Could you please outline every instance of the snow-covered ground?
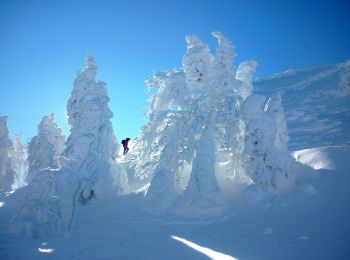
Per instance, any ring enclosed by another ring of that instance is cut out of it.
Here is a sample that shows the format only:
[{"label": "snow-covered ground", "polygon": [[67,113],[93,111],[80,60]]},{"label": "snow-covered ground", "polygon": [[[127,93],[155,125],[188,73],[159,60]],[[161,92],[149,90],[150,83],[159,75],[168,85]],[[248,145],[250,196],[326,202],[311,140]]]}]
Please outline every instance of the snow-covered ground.
[{"label": "snow-covered ground", "polygon": [[[1,233],[0,259],[199,259],[287,259],[348,259],[350,255],[350,205],[348,201],[350,194],[350,160],[350,146],[307,149],[292,153],[297,161],[295,168],[297,175],[297,184],[294,192],[274,199],[254,204],[234,205],[230,213],[218,219],[191,221],[171,216],[154,217],[141,211],[138,204],[138,195],[131,195],[108,200],[103,203],[92,203],[80,208],[75,227],[65,237],[41,238],[35,239],[12,236],[5,233]],[[2,197],[0,208],[2,230],[9,223],[3,222],[14,207]]]}]

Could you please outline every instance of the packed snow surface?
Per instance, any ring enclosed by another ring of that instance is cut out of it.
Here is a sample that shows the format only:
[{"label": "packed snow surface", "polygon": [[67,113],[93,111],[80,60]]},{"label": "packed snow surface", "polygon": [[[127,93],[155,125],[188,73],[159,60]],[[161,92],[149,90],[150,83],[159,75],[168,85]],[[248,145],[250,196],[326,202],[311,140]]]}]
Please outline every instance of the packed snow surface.
[{"label": "packed snow surface", "polygon": [[[298,161],[307,163],[296,163],[297,183],[295,192],[281,197],[254,204],[245,204],[235,205],[230,214],[220,218],[208,220],[190,220],[167,215],[156,217],[140,210],[138,203],[138,195],[115,198],[102,203],[94,202],[79,209],[77,226],[64,237],[32,238],[19,237],[4,233],[1,234],[0,259],[168,259],[203,259],[214,258],[221,254],[230,259],[348,259],[350,252],[349,244],[350,238],[350,205],[348,201],[350,194],[350,163],[348,159],[350,154],[350,146],[343,147],[327,147],[299,152]],[[14,206],[8,197],[1,200],[4,204],[0,209],[2,230],[8,223],[4,222]],[[312,161],[320,161],[326,157],[333,165],[332,169],[322,168],[314,169],[310,160],[303,158],[313,156]],[[174,240],[174,236],[180,238],[192,248]],[[210,255],[205,256],[204,251]]]}]

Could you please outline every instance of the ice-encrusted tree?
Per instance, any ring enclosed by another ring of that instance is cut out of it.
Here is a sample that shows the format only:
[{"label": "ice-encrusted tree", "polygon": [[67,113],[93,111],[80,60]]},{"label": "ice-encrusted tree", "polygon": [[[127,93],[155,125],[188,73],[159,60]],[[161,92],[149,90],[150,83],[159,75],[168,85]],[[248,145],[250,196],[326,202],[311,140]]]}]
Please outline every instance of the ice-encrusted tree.
[{"label": "ice-encrusted tree", "polygon": [[55,176],[55,195],[59,198],[57,203],[60,217],[60,222],[65,229],[69,229],[73,225],[76,214],[80,205],[84,205],[92,200],[103,200],[109,198],[115,194],[122,193],[126,190],[127,182],[127,177],[120,166],[113,162],[114,155],[119,148],[113,132],[112,125],[110,120],[113,115],[108,106],[109,99],[107,93],[106,83],[100,81],[96,81],[97,70],[97,66],[93,57],[88,55],[84,68],[78,72],[74,82],[72,92],[67,104],[68,121],[71,126],[70,134],[65,144],[65,148],[59,160],[60,169]]},{"label": "ice-encrusted tree", "polygon": [[7,125],[7,116],[0,116],[0,192],[3,192],[10,191],[13,183],[14,181],[14,172],[11,160],[11,156],[13,148],[13,146],[12,142],[9,138],[9,133]]},{"label": "ice-encrusted tree", "polygon": [[275,174],[273,182],[277,190],[281,190],[288,189],[294,184],[295,180],[295,176],[292,169],[293,165],[293,160],[288,149],[288,143],[289,139],[286,119],[285,114],[282,103],[282,98],[281,93],[277,93],[269,98],[264,108],[265,112],[273,119],[275,126],[275,137],[274,141],[275,153],[276,154],[275,159],[274,166]]},{"label": "ice-encrusted tree", "polygon": [[[161,155],[160,151],[165,150],[165,145],[171,141],[174,132],[172,128],[175,126],[173,119],[175,120],[178,116],[178,110],[182,110],[185,105],[183,96],[186,92],[185,78],[182,70],[177,69],[165,72],[159,72],[153,75],[146,80],[145,83],[150,92],[156,89],[157,95],[150,95],[150,105],[148,113],[149,117],[149,121],[141,130],[141,134],[136,140],[134,149],[129,154],[130,163],[135,179],[141,186],[147,184],[153,176]],[[167,134],[168,130],[172,133]]]},{"label": "ice-encrusted tree", "polygon": [[63,171],[69,171],[70,179],[74,180],[77,186],[74,191],[79,193],[80,202],[85,203],[92,197],[103,198],[110,196],[113,193],[122,193],[126,189],[127,179],[118,166],[113,163],[113,155],[118,151],[119,147],[116,137],[114,135],[112,125],[110,119],[114,116],[108,105],[109,100],[106,83],[100,81],[96,81],[97,70],[97,66],[93,57],[88,55],[86,61],[85,67],[77,73],[77,77],[74,82],[72,92],[67,104],[68,121],[71,126],[70,134],[67,140],[65,149],[62,154],[68,160],[62,160]]},{"label": "ice-encrusted tree", "polygon": [[51,168],[53,169],[58,168],[58,158],[61,154],[63,150],[65,141],[65,137],[62,132],[61,128],[57,127],[57,125],[54,121],[54,113],[43,117],[38,127],[38,134],[32,138],[28,146],[28,159],[29,165],[28,174],[26,178],[26,182],[30,183],[40,174],[41,170],[47,168]]},{"label": "ice-encrusted tree", "polygon": [[178,215],[190,217],[205,217],[219,215],[226,209],[226,203],[216,178],[215,171],[216,155],[215,157],[216,147],[214,137],[214,129],[215,125],[214,121],[215,117],[215,113],[203,111],[201,113],[196,115],[201,119],[199,121],[195,120],[193,126],[199,123],[200,135],[199,139],[195,147],[194,157],[192,163],[192,168],[188,184],[184,192],[179,197],[173,210]]},{"label": "ice-encrusted tree", "polygon": [[64,146],[65,137],[62,133],[62,129],[58,127],[54,121],[54,114],[44,116],[38,126],[38,131],[37,135],[33,137],[28,145],[28,173],[26,179],[27,185],[16,193],[19,201],[23,202],[10,227],[11,232],[23,233],[29,236],[36,237],[49,234],[55,234],[58,232],[64,232],[65,229],[62,218],[62,212],[59,203],[59,199],[57,196],[56,189],[62,190],[62,187],[56,187],[56,179],[58,172],[58,159]]},{"label": "ice-encrusted tree", "polygon": [[[171,208],[181,193],[186,189],[187,183],[191,175],[191,166],[199,136],[203,131],[202,127],[204,118],[198,115],[203,110],[208,109],[206,99],[208,99],[207,91],[211,68],[214,59],[210,52],[208,46],[201,42],[197,36],[191,35],[186,36],[187,46],[187,50],[183,59],[183,68],[179,70],[175,70],[155,75],[147,81],[149,87],[158,87],[157,93],[154,98],[151,106],[150,121],[148,125],[161,126],[158,130],[157,142],[161,145],[161,152],[158,163],[154,169],[152,181],[145,197],[152,202],[158,212],[166,211]],[[211,173],[215,180],[214,171]]]},{"label": "ice-encrusted tree", "polygon": [[62,153],[64,149],[65,145],[66,138],[61,128],[57,126],[57,125],[54,121],[54,115],[52,112],[50,115],[46,116],[43,117],[38,127],[38,135],[43,134],[47,134],[48,140],[53,146],[54,148],[54,152],[55,154],[54,159],[56,162],[58,158]]},{"label": "ice-encrusted tree", "polygon": [[[208,47],[197,37],[193,35],[186,36],[187,50],[184,56],[182,68],[155,74],[146,81],[146,85],[151,88],[156,88],[156,92],[153,96],[149,114],[151,119],[143,129],[136,148],[131,154],[135,155],[132,164],[137,174],[144,176],[146,181],[151,179],[146,198],[154,202],[153,206],[162,212],[169,210],[182,215],[191,215],[190,210],[196,208],[204,214],[218,213],[226,206],[221,191],[223,184],[228,179],[245,184],[251,180],[261,187],[265,185],[263,178],[257,177],[255,169],[259,168],[261,164],[246,163],[252,152],[251,146],[255,141],[251,133],[255,131],[264,133],[260,140],[261,150],[267,149],[269,156],[274,152],[269,151],[270,141],[274,142],[279,138],[284,140],[281,150],[286,151],[286,140],[282,138],[284,132],[283,127],[283,114],[280,106],[276,109],[264,110],[265,102],[261,104],[261,111],[257,109],[260,105],[256,98],[251,96],[253,92],[252,75],[256,67],[256,61],[243,61],[236,70],[232,65],[235,54],[233,44],[221,32],[214,32],[213,36],[217,38],[218,44],[216,55],[212,55]],[[287,167],[287,159],[281,159],[280,162],[271,162],[274,172],[270,175],[264,175],[269,183],[276,183],[278,168]],[[260,124],[259,119],[268,121],[272,129]],[[227,191],[234,186],[225,184]],[[273,151],[280,149],[274,146]],[[255,108],[255,112],[249,113]]]},{"label": "ice-encrusted tree", "polygon": [[245,124],[245,145],[241,158],[243,158],[246,174],[250,177],[252,182],[245,191],[245,197],[250,201],[257,201],[262,199],[267,195],[274,194],[290,187],[294,182],[294,177],[292,173],[292,161],[287,149],[288,135],[280,96],[276,95],[270,98],[267,103],[265,96],[251,95],[245,101],[240,112]]},{"label": "ice-encrusted tree", "polygon": [[26,183],[26,181],[25,181],[28,171],[27,149],[27,145],[22,143],[22,134],[16,134],[13,146],[13,151],[11,156],[13,167],[15,172],[14,181],[14,187],[17,188],[23,187]]},{"label": "ice-encrusted tree", "polygon": [[186,100],[196,99],[198,96],[202,96],[203,92],[203,88],[205,88],[208,82],[210,76],[210,72],[214,58],[210,52],[209,47],[200,40],[196,35],[190,34],[185,37],[187,44],[187,50],[183,58],[182,64],[185,75],[187,90],[187,95],[184,96]]},{"label": "ice-encrusted tree", "polygon": [[[186,35],[187,49],[183,59],[183,68],[156,74],[146,81],[147,86],[158,88],[150,107],[150,121],[144,129],[141,140],[140,151],[148,151],[149,147],[153,147],[153,154],[159,154],[153,164],[153,177],[146,195],[147,198],[153,200],[155,207],[159,206],[160,210],[170,209],[175,206],[178,214],[187,215],[186,208],[189,203],[196,207],[200,207],[206,204],[206,208],[221,205],[223,199],[215,177],[216,151],[218,130],[224,123],[224,116],[236,109],[237,103],[234,88],[234,74],[232,62],[234,56],[233,45],[219,32],[214,34],[220,37],[221,45],[218,49],[218,57],[214,57],[207,46],[195,35]],[[143,157],[135,163],[144,166],[143,162],[152,157],[150,152],[143,153]],[[200,166],[208,157],[208,153],[214,157],[205,164],[206,170],[199,174]],[[225,111],[229,106],[231,111]],[[225,53],[230,54],[226,58]],[[190,198],[195,194],[194,198]]]},{"label": "ice-encrusted tree", "polygon": [[[102,82],[96,82],[97,67],[93,57],[89,54],[84,68],[77,73],[77,77],[74,82],[71,96],[67,104],[67,109],[71,131],[59,160],[57,169],[46,168],[39,172],[40,176],[36,178],[16,195],[24,197],[22,206],[11,228],[15,232],[23,232],[31,236],[41,236],[47,234],[54,234],[63,233],[71,227],[79,210],[79,206],[83,205],[94,199],[102,200],[124,191],[127,184],[127,178],[121,170],[119,165],[114,162],[112,156],[118,148],[110,120],[112,113],[109,108],[106,84]],[[47,123],[52,126],[52,117],[44,118],[43,123],[39,127],[39,132],[44,130],[45,134],[39,135],[36,143],[46,147],[45,163],[49,164],[53,163],[57,149],[50,141],[55,135],[50,136],[51,131],[47,131]]]}]

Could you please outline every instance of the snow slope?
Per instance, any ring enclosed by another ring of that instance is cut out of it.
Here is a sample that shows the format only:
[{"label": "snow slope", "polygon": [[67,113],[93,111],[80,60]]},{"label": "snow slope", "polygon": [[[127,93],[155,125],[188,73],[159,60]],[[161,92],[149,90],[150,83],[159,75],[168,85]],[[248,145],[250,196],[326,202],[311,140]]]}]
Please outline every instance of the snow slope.
[{"label": "snow slope", "polygon": [[288,126],[288,131],[290,139],[289,144],[290,150],[298,150],[308,148],[333,145],[341,145],[350,141],[350,61],[343,63],[314,68],[298,70],[290,70],[265,79],[259,79],[254,82],[254,89],[256,93],[269,96],[277,92],[281,92],[285,112]]},{"label": "snow slope", "polygon": [[[81,207],[76,227],[65,237],[38,239],[21,238],[1,233],[0,259],[197,259],[284,259],[350,259],[350,224],[348,220],[350,215],[350,205],[348,201],[350,194],[349,156],[350,146],[307,149],[293,153],[298,162],[295,167],[297,174],[296,192],[272,200],[254,204],[236,205],[230,214],[220,219],[204,221],[190,221],[170,216],[155,217],[140,211],[138,195],[121,197],[101,203],[94,203]],[[11,206],[3,199],[0,208],[2,231],[5,224],[4,220],[11,210]]]}]

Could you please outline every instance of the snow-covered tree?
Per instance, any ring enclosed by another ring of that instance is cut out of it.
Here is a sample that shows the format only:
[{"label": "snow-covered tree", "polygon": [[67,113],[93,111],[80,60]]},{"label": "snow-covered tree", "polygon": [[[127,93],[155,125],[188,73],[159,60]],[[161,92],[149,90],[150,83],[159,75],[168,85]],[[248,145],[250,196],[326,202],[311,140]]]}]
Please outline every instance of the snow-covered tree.
[{"label": "snow-covered tree", "polygon": [[15,172],[14,181],[14,187],[17,188],[23,187],[26,183],[25,181],[28,171],[27,149],[27,145],[22,143],[22,135],[20,134],[16,134],[13,146],[13,151],[11,156],[13,167]]},{"label": "snow-covered tree", "polygon": [[290,187],[294,182],[291,166],[291,158],[287,150],[288,135],[286,129],[286,124],[283,109],[281,105],[281,99],[279,95],[274,96],[266,103],[265,97],[256,95],[251,95],[245,101],[241,111],[241,115],[245,123],[245,147],[242,156],[245,166],[246,173],[251,179],[252,183],[246,190],[245,195],[248,200],[253,201],[257,201],[263,198],[267,195],[276,193]]},{"label": "snow-covered tree", "polygon": [[95,80],[97,73],[97,66],[93,57],[88,55],[84,68],[78,72],[74,82],[72,92],[67,104],[68,121],[71,126],[70,134],[65,144],[65,148],[59,160],[60,169],[54,176],[55,188],[54,193],[58,200],[57,204],[59,209],[62,224],[65,228],[69,229],[74,222],[74,217],[79,206],[87,203],[94,199],[103,200],[119,193],[123,193],[127,185],[127,177],[118,164],[114,164],[113,157],[119,148],[116,138],[113,133],[112,125],[110,120],[113,115],[108,106],[109,99],[107,93],[106,83]]},{"label": "snow-covered tree", "polygon": [[[141,186],[147,184],[152,179],[155,174],[156,168],[161,167],[158,164],[162,157],[165,161],[166,156],[161,153],[167,145],[166,151],[169,151],[169,146],[179,149],[182,144],[173,144],[169,145],[169,142],[179,142],[183,137],[184,131],[180,128],[179,130],[178,124],[181,124],[179,117],[185,117],[184,108],[187,106],[186,101],[186,92],[185,75],[182,69],[176,69],[170,71],[157,73],[148,78],[145,83],[151,93],[153,89],[156,89],[156,95],[150,95],[150,107],[148,113],[149,117],[149,121],[142,129],[140,136],[137,138],[135,147],[129,154],[130,163],[136,180]],[[174,140],[174,134],[182,135],[183,136]],[[148,192],[149,196],[153,192]],[[150,189],[154,190],[154,186]],[[177,130],[173,131],[175,127]]]},{"label": "snow-covered tree", "polygon": [[187,187],[183,193],[179,198],[175,207],[174,211],[178,214],[182,216],[206,217],[220,214],[225,210],[226,206],[225,200],[216,179],[215,170],[215,164],[216,160],[215,151],[216,151],[213,131],[215,126],[214,121],[215,113],[202,112],[202,114],[196,115],[205,120],[195,121],[201,125],[202,132],[199,138],[192,164],[192,169]]},{"label": "snow-covered tree", "polygon": [[[94,199],[101,200],[124,191],[127,184],[127,179],[120,167],[113,160],[112,156],[118,149],[117,141],[114,135],[110,119],[113,115],[108,106],[107,88],[105,82],[96,82],[97,67],[93,57],[89,54],[84,68],[77,73],[77,77],[74,82],[71,96],[68,101],[67,108],[69,123],[72,127],[71,132],[65,144],[64,150],[59,158],[58,169],[45,168],[39,171],[37,175],[17,196],[26,196],[24,204],[14,221],[12,230],[25,233],[32,236],[40,236],[44,234],[55,234],[64,232],[72,226],[79,206],[87,203]],[[41,168],[57,164],[55,158],[62,149],[60,133],[53,122],[53,114],[48,117],[44,117],[38,128],[38,136],[31,142],[29,152],[29,160],[31,164],[29,172],[38,170],[37,166]]]},{"label": "snow-covered tree", "polygon": [[65,135],[63,133],[62,129],[58,127],[56,123],[54,121],[54,115],[52,112],[50,115],[46,116],[43,117],[38,127],[38,135],[43,134],[47,134],[48,140],[53,146],[55,155],[54,157],[54,161],[57,161],[57,159],[61,154],[63,152],[66,139]]},{"label": "snow-covered tree", "polygon": [[12,153],[13,147],[12,141],[9,138],[9,132],[7,126],[7,116],[0,116],[0,192],[5,192],[11,190],[12,185],[14,181],[14,172],[10,157]]},{"label": "snow-covered tree", "polygon": [[291,156],[288,150],[288,141],[289,139],[284,109],[283,109],[281,93],[277,93],[270,98],[266,104],[264,109],[270,118],[272,118],[275,124],[275,129],[276,129],[274,142],[275,152],[274,168],[275,172],[274,180],[273,181],[276,189],[280,190],[289,189],[293,185],[295,181],[295,177],[292,169],[293,161]]},{"label": "snow-covered tree", "polygon": [[[191,35],[186,36],[187,50],[183,59],[183,68],[155,74],[146,81],[146,85],[151,88],[156,88],[156,93],[152,98],[149,115],[151,120],[143,129],[136,148],[131,154],[136,154],[137,159],[133,161],[137,176],[141,171],[143,176],[148,174],[147,179],[153,178],[146,195],[148,199],[153,200],[153,205],[159,205],[158,210],[170,209],[174,202],[178,208],[177,213],[186,214],[186,210],[181,204],[188,204],[190,200],[194,207],[207,203],[206,207],[222,205],[222,198],[215,174],[216,154],[217,147],[221,144],[228,146],[228,136],[235,134],[230,131],[233,127],[226,122],[231,122],[236,116],[236,111],[239,104],[235,88],[239,88],[241,81],[235,80],[232,60],[235,56],[232,43],[220,33],[216,31],[215,36],[220,39],[216,58],[211,54],[209,48],[197,36]],[[208,157],[207,152],[214,158],[203,166],[198,166]],[[195,199],[191,198],[194,193],[196,193]],[[207,139],[211,140],[208,147]],[[202,176],[198,171],[204,171]],[[198,183],[202,186],[198,189]],[[179,198],[181,202],[175,202]],[[234,146],[231,141],[230,147]]]},{"label": "snow-covered tree", "polygon": [[234,73],[235,73],[233,65],[233,61],[236,55],[233,44],[229,40],[228,38],[224,36],[221,32],[213,32],[212,34],[218,41],[218,45],[216,50],[216,54],[214,60],[214,64],[213,64],[211,77],[212,79],[211,86],[211,90],[222,96],[223,92],[225,93],[231,93],[235,91],[234,84]]},{"label": "snow-covered tree", "polygon": [[237,89],[238,94],[240,95],[243,100],[245,100],[248,96],[252,94],[253,90],[252,77],[253,73],[255,70],[257,65],[256,61],[250,60],[246,61],[243,61],[239,66],[237,70],[235,78],[241,82],[240,86]]},{"label": "snow-covered tree", "polygon": [[214,58],[210,52],[209,47],[200,40],[197,36],[190,34],[185,37],[187,44],[187,50],[183,58],[182,64],[185,75],[187,90],[187,95],[185,95],[185,100],[194,99],[203,94],[203,87],[205,87],[210,76],[210,72]]},{"label": "snow-covered tree", "polygon": [[28,174],[26,178],[26,182],[28,183],[32,182],[43,169],[48,168],[58,168],[58,158],[60,155],[64,146],[65,137],[62,133],[62,129],[57,127],[56,123],[54,123],[54,114],[52,114],[43,117],[38,127],[38,134],[32,138],[28,146],[28,159],[29,165]]},{"label": "snow-covered tree", "polygon": [[71,126],[71,131],[66,143],[66,147],[62,155],[68,160],[62,160],[63,167],[63,171],[68,171],[75,175],[73,177],[77,183],[77,191],[80,195],[80,199],[85,203],[87,198],[91,198],[91,194],[99,198],[103,198],[107,197],[112,193],[123,192],[126,187],[127,180],[118,167],[113,161],[113,155],[118,151],[119,147],[116,137],[114,135],[112,125],[110,119],[114,116],[108,106],[109,99],[107,93],[107,87],[105,82],[95,80],[97,73],[97,66],[93,57],[89,54],[84,68],[78,72],[77,77],[74,82],[72,92],[67,104],[68,121]]},{"label": "snow-covered tree", "polygon": [[[269,187],[283,182],[278,171],[289,172],[286,145],[284,115],[280,105],[264,111],[265,99],[253,96],[252,75],[256,67],[256,61],[243,61],[235,71],[233,60],[236,55],[233,44],[221,32],[214,32],[213,36],[219,39],[215,57],[211,54],[209,48],[195,35],[186,36],[187,50],[184,56],[182,68],[155,74],[146,81],[147,87],[156,89],[149,111],[150,121],[142,130],[136,146],[130,157],[134,159],[131,164],[136,177],[144,177],[144,184],[151,179],[146,198],[153,201],[153,206],[159,211],[172,211],[182,215],[188,215],[188,208],[203,208],[203,212],[220,212],[219,208],[226,208],[220,188],[224,185],[227,193],[234,182],[247,183],[251,181],[261,188],[269,182]],[[284,151],[281,160],[264,163],[277,151]],[[258,138],[260,150],[256,155],[254,145]],[[228,186],[227,179],[233,180]],[[271,149],[269,142],[275,143]],[[269,167],[273,167],[273,172],[269,172]],[[269,122],[263,125],[260,121]],[[263,158],[266,152],[268,158]],[[259,159],[247,160],[254,157]]]},{"label": "snow-covered tree", "polygon": [[33,137],[28,145],[28,173],[26,179],[28,185],[18,192],[19,197],[23,196],[22,205],[10,229],[15,232],[24,233],[29,236],[36,237],[49,234],[54,234],[65,231],[58,199],[55,193],[56,188],[61,189],[63,187],[57,187],[55,179],[58,169],[58,158],[64,146],[65,137],[54,121],[54,113],[43,117],[38,127],[38,131],[37,135]]},{"label": "snow-covered tree", "polygon": [[158,213],[164,213],[172,207],[174,202],[182,191],[183,187],[181,181],[180,170],[183,163],[185,163],[179,152],[184,146],[184,130],[186,127],[178,114],[174,113],[172,115],[168,115],[166,120],[163,121],[162,128],[165,134],[160,136],[158,143],[162,148],[159,159],[154,168],[153,177],[146,194],[146,198],[150,203],[152,211]]}]

